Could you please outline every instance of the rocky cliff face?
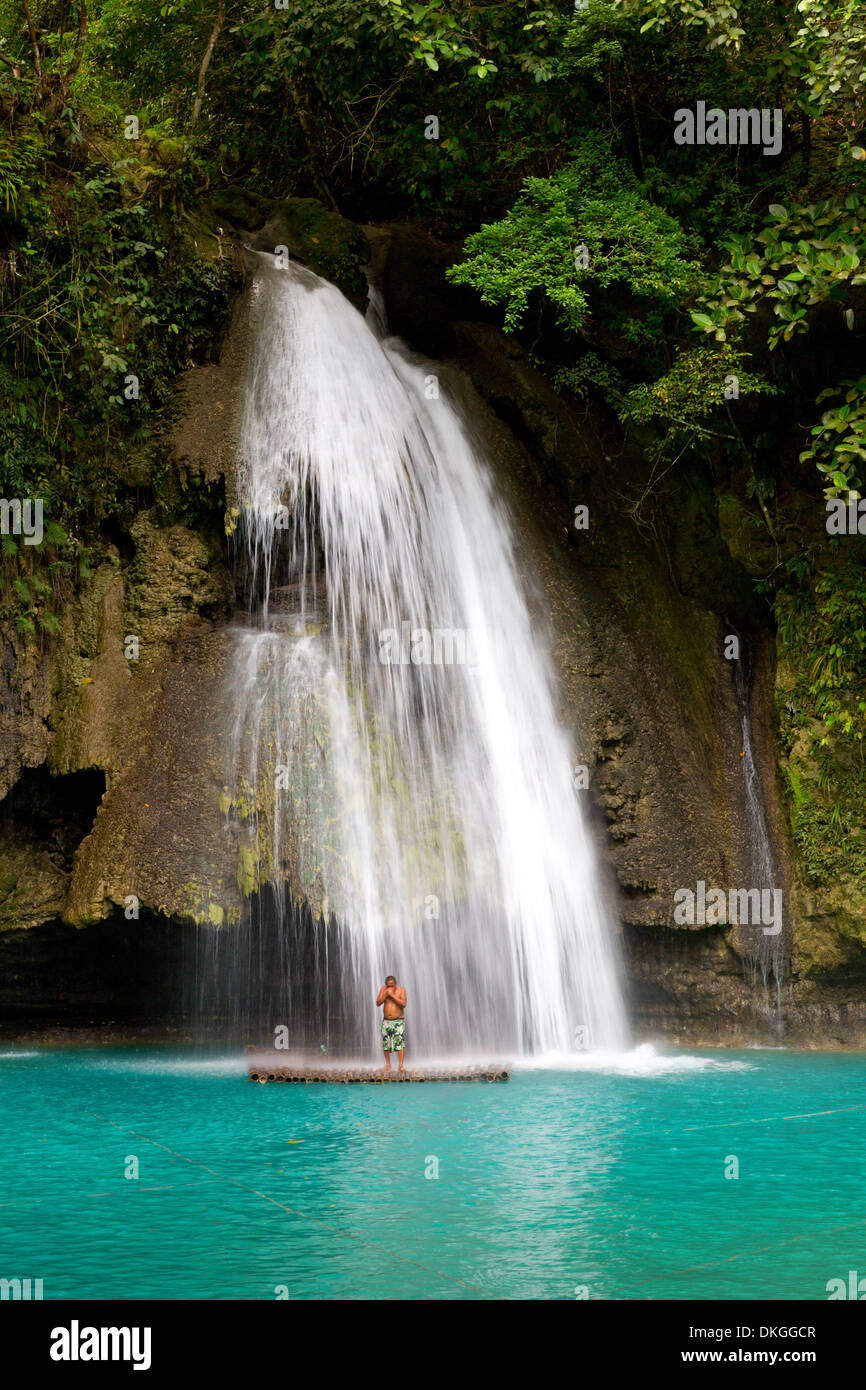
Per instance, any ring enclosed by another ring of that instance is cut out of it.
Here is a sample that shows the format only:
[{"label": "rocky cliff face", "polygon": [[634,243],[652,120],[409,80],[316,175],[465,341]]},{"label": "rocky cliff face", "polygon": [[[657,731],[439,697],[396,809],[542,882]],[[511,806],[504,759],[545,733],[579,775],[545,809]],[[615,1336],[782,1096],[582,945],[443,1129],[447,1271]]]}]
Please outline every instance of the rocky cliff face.
[{"label": "rocky cliff face", "polygon": [[[562,718],[574,729],[578,765],[588,769],[585,795],[618,907],[637,1032],[703,1042],[785,1041],[804,1044],[866,1042],[864,904],[854,889],[820,897],[806,888],[787,833],[788,804],[778,776],[775,645],[768,612],[756,600],[747,567],[723,534],[712,478],[684,467],[646,488],[644,465],[600,409],[564,399],[534,367],[529,354],[442,280],[451,253],[414,228],[358,229],[306,199],[267,209],[239,196],[219,211],[237,216],[236,240],[264,250],[281,244],[360,301],[360,266],[372,257],[391,323],[421,352],[437,355],[436,370],[484,438],[498,483],[509,501],[536,622],[548,628],[563,693]],[[50,1006],[46,973],[27,966],[56,939],[61,957],[86,976],[86,941],[101,953],[112,923],[128,945],[130,962],[145,939],[165,941],[186,922],[226,928],[243,914],[248,889],[236,820],[226,815],[227,635],[233,600],[229,545],[206,527],[161,524],[150,505],[140,510],[119,545],[105,544],[95,570],[67,605],[60,636],[39,650],[11,632],[0,633],[0,792],[12,791],[0,805],[0,970],[22,974],[15,1015]],[[789,907],[784,936],[785,979],[767,984],[732,925],[680,927],[673,921],[674,891],[697,885],[740,886],[750,881],[738,700],[724,638],[740,633],[752,654],[751,711],[758,771]],[[219,362],[193,369],[179,383],[180,415],[161,458],[181,480],[199,478],[233,515],[240,406],[254,308],[247,289],[238,302]],[[575,507],[587,507],[587,526],[575,527]],[[74,950],[63,923],[80,928]]]},{"label": "rocky cliff face", "polygon": [[[574,730],[580,761],[589,766],[589,798],[603,823],[598,840],[615,877],[633,1019],[641,1032],[703,1043],[786,1042],[793,1046],[862,1045],[866,1039],[862,892],[848,881],[822,893],[808,887],[789,834],[789,808],[778,738],[778,697],[787,677],[778,671],[770,613],[756,600],[748,569],[721,535],[716,497],[708,479],[685,469],[655,491],[648,514],[640,510],[646,469],[597,411],[581,416],[540,377],[523,348],[488,325],[460,323],[445,331],[445,350],[482,399],[468,406],[472,418],[484,423],[498,480],[507,489],[522,541],[524,567],[535,579],[537,621],[550,623],[564,700],[563,718]],[[743,769],[743,741],[733,664],[725,657],[726,637],[739,633],[750,665],[749,712],[761,795],[766,809],[786,915],[779,952],[782,980],[770,979],[754,955],[755,939],[730,924],[683,926],[674,921],[674,892],[703,883],[727,889],[752,882]],[[588,507],[589,527],[575,530],[575,506]]]}]

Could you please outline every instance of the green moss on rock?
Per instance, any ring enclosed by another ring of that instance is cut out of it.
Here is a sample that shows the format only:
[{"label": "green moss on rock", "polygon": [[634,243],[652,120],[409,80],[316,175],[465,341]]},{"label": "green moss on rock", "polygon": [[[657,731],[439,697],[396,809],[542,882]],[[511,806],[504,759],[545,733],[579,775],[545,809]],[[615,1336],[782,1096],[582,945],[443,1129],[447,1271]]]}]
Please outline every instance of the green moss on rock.
[{"label": "green moss on rock", "polygon": [[367,297],[367,285],[364,269],[370,258],[370,245],[361,229],[315,199],[292,197],[277,205],[265,226],[250,243],[255,250],[273,252],[277,245],[287,245],[290,254],[316,273],[335,284],[360,311],[364,309]]},{"label": "green moss on rock", "polygon": [[61,914],[65,900],[68,880],[67,875],[53,864],[48,854],[27,843],[18,844],[8,841],[0,842],[0,931],[34,927]]}]

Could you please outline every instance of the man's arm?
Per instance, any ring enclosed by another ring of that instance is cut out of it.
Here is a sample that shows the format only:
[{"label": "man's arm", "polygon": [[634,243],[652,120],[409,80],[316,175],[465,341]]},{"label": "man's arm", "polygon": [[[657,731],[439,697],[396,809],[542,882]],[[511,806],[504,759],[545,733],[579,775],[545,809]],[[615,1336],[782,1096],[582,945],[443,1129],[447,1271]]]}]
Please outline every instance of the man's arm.
[{"label": "man's arm", "polygon": [[405,988],[398,986],[395,990],[391,991],[396,1003],[400,1006],[406,1008],[407,996]]},{"label": "man's arm", "polygon": [[376,1007],[381,1006],[390,992],[386,986],[383,986],[380,991],[376,1001]]}]

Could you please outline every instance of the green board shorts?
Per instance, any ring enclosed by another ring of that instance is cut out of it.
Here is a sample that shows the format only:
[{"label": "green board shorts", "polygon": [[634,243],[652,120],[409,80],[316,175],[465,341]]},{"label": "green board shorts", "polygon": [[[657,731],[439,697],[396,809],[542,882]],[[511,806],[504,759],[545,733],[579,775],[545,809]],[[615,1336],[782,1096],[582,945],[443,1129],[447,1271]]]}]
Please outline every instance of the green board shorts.
[{"label": "green board shorts", "polygon": [[384,1052],[393,1052],[403,1050],[405,1046],[405,1018],[382,1020],[381,1027],[383,1047]]}]

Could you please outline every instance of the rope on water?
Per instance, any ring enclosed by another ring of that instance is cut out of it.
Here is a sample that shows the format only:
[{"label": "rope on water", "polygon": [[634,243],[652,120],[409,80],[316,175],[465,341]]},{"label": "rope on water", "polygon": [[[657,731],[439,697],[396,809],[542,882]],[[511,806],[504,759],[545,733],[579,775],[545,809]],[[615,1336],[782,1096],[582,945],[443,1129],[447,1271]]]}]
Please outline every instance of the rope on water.
[{"label": "rope on water", "polygon": [[783,1120],[810,1118],[861,1110],[866,1109],[866,1105],[856,1105],[815,1112],[805,1112],[800,1114],[765,1117],[729,1122],[722,1122],[714,1124],[684,1127],[678,1131],[669,1130],[663,1132],[688,1132],[692,1130],[700,1130],[763,1123],[776,1123]]},{"label": "rope on water", "polygon": [[[76,1106],[69,1102],[60,1102],[68,1108],[86,1112],[96,1118],[159,1148],[190,1165],[199,1167],[222,1181],[226,1181],[302,1219],[311,1221],[339,1236],[381,1253],[381,1247],[358,1236],[342,1230],[319,1218],[290,1207],[228,1175],[222,1174],[136,1131],[126,1128],[86,1107]],[[784,1248],[817,1235],[828,1235],[862,1228],[865,1215],[856,1221],[824,1230],[806,1232],[775,1244],[737,1253],[719,1260],[657,1274],[621,1286],[609,1296],[615,1298],[620,1291],[643,1287],[648,1284],[720,1267],[741,1259]],[[865,1104],[814,1112],[765,1117],[707,1125],[680,1127],[655,1132],[665,1134],[766,1123],[776,1123],[783,1120],[810,1118],[864,1110]],[[389,1258],[423,1270],[445,1280],[458,1284],[487,1298],[510,1299],[509,1295],[495,1294],[419,1262],[389,1253]],[[4,1206],[21,1204],[17,1202],[0,1204]],[[204,1184],[185,1184],[180,1186],[196,1186]],[[114,1195],[106,1193],[89,1196]]]},{"label": "rope on water", "polygon": [[[731,1263],[744,1258],[784,1248],[800,1241],[810,1239],[815,1236],[824,1236],[850,1230],[863,1229],[865,1214],[856,1221],[824,1230],[804,1232],[787,1240],[753,1250],[739,1252],[721,1259],[677,1270],[656,1274],[620,1287],[631,1288],[640,1287],[659,1280],[675,1278],[709,1269],[718,1268],[727,1263]],[[617,1297],[614,1292],[610,1297]]]},{"label": "rope on water", "polygon": [[[67,1108],[88,1114],[126,1133],[144,1141],[183,1161],[268,1202],[286,1212],[318,1225],[335,1235],[362,1245],[381,1255],[383,1251],[382,1246],[334,1226],[320,1218],[291,1207],[229,1175],[223,1174],[139,1132],[126,1127],[107,1117],[102,1116],[85,1106],[77,1106],[70,1102],[59,1102]],[[396,1254],[389,1250],[387,1256],[389,1260],[409,1265],[466,1288],[487,1298],[504,1299],[510,1297],[484,1290],[461,1279],[414,1260]]]}]

